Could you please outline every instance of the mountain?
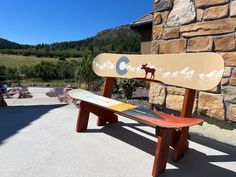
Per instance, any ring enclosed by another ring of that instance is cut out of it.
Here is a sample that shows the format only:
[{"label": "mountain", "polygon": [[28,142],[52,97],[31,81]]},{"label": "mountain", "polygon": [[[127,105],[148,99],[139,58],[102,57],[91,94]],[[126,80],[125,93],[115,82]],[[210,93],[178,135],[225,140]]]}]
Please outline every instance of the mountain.
[{"label": "mountain", "polygon": [[138,53],[140,49],[140,36],[136,31],[131,30],[129,26],[122,26],[102,31],[96,34],[96,36],[82,40],[76,41],[59,42],[51,44],[27,45],[23,45],[3,39],[0,39],[0,53],[10,54],[25,55],[34,55],[40,57],[66,57],[64,58],[71,57],[78,57],[85,54],[90,53],[100,53],[104,52],[119,53]]},{"label": "mountain", "polygon": [[20,49],[24,46],[17,43],[13,42],[12,42],[2,38],[0,38],[0,49]]},{"label": "mountain", "polygon": [[115,28],[111,29],[100,32],[94,37],[88,38],[84,40],[78,41],[64,42],[51,44],[50,47],[54,47],[61,50],[69,49],[73,48],[74,49],[79,49],[82,47],[87,47],[91,49],[94,48],[105,48],[111,50],[117,49],[121,49],[134,52],[139,50],[140,41],[140,37],[138,33],[133,31],[127,26],[122,26]]}]

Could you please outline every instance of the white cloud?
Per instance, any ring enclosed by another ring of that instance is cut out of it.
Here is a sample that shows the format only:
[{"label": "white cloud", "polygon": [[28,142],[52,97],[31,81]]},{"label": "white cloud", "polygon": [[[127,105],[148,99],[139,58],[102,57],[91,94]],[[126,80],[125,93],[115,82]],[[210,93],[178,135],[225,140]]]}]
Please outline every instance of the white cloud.
[{"label": "white cloud", "polygon": [[108,61],[100,64],[94,61],[93,62],[93,66],[100,69],[100,70],[109,69],[107,70],[112,70],[115,66],[109,59]]},{"label": "white cloud", "polygon": [[182,73],[183,75],[187,73],[190,68],[188,67],[187,67],[180,71],[181,75]]},{"label": "white cloud", "polygon": [[179,71],[175,71],[177,72],[173,72],[172,75],[174,77],[178,77],[179,73]]},{"label": "white cloud", "polygon": [[214,78],[221,77],[224,71],[223,69],[218,71],[215,70],[211,72],[207,73],[206,74],[202,73],[198,75],[200,79],[205,80],[206,79],[210,79]]},{"label": "white cloud", "polygon": [[164,73],[163,74],[164,79],[165,78],[170,76],[171,74],[171,72],[166,72]]}]

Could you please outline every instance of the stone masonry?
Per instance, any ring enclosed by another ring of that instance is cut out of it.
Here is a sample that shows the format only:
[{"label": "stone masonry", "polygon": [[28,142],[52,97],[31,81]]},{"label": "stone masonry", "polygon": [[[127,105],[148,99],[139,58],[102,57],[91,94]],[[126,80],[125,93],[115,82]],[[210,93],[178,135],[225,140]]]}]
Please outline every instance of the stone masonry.
[{"label": "stone masonry", "polygon": [[[217,52],[223,56],[225,63],[225,68],[224,75],[221,82],[216,88],[205,92],[201,91],[197,92],[194,107],[195,112],[215,118],[215,119],[236,122],[236,0],[154,0],[154,14],[153,29],[152,54],[182,53],[201,52]],[[159,106],[181,111],[184,92],[184,89],[166,86],[158,84],[151,84],[150,92],[149,94],[150,102]]]}]

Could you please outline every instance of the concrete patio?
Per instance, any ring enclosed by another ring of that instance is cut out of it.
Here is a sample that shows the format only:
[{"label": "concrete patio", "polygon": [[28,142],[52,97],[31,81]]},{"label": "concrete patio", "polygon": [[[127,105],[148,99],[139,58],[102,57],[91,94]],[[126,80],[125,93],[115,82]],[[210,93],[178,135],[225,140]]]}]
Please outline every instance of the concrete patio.
[{"label": "concrete patio", "polygon": [[[79,134],[75,132],[75,126],[78,109],[73,105],[69,105],[61,104],[57,98],[49,98],[44,93],[49,89],[43,89],[31,88],[33,99],[10,100],[6,100],[10,107],[0,108],[0,171],[1,177],[34,177],[38,176],[55,177],[142,177],[149,177],[151,174],[156,142],[153,129],[133,121],[120,117],[118,123],[101,127],[96,127],[96,120],[94,115],[90,118],[88,131]],[[220,177],[224,176],[231,177],[236,177],[236,147],[224,144],[208,138],[199,136],[195,134],[191,134],[190,147],[184,158],[175,164],[169,155],[167,169],[160,177],[213,177]]]}]

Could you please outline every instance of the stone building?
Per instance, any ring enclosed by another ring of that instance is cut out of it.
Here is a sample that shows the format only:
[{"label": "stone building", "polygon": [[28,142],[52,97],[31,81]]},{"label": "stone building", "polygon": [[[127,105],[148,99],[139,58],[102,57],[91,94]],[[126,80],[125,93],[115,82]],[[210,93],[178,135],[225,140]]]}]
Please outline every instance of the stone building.
[{"label": "stone building", "polygon": [[[154,11],[133,23],[131,27],[139,31],[143,37],[142,40],[141,53],[161,54],[174,53],[208,52],[217,52],[223,56],[225,63],[225,68],[224,75],[220,84],[215,88],[206,92],[197,92],[194,109],[195,113],[209,116],[219,120],[236,122],[236,0],[154,0]],[[161,107],[166,107],[175,110],[181,110],[184,91],[183,89],[157,84],[151,84],[150,88],[149,99],[150,102]],[[147,38],[149,35],[145,33],[149,33],[151,37]]]},{"label": "stone building", "polygon": [[137,31],[141,34],[141,54],[149,54],[151,53],[152,41],[152,28],[153,16],[153,12],[151,12],[140,18],[131,24],[131,28]]}]

